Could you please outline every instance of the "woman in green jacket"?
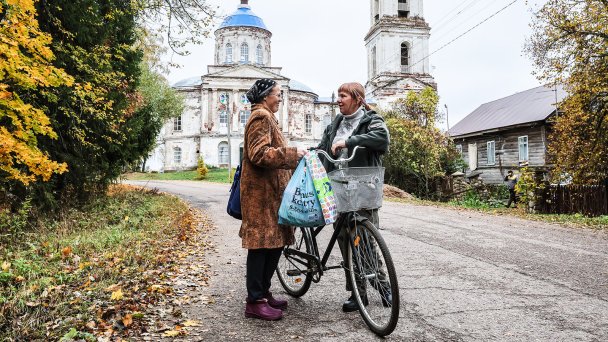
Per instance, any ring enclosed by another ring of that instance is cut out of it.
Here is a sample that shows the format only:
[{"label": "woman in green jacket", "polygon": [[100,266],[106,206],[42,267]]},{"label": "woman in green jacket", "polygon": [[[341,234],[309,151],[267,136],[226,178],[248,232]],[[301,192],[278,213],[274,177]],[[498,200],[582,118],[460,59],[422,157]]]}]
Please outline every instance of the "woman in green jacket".
[{"label": "woman in green jacket", "polygon": [[[352,167],[381,166],[381,155],[387,152],[390,140],[389,133],[383,118],[370,108],[365,101],[365,91],[361,84],[353,82],[341,85],[338,90],[338,97],[337,102],[341,111],[325,130],[322,140],[316,149],[322,149],[334,157],[351,155],[355,146],[366,147],[358,151],[354,158],[347,166]],[[367,218],[377,227],[379,227],[378,214],[377,210],[361,210],[357,213]],[[351,293],[350,298],[342,304],[343,311],[348,312],[359,310],[356,301]],[[346,259],[347,237],[341,233],[338,237],[338,244],[345,261]],[[323,162],[327,172],[331,172],[335,168],[333,164],[325,159]],[[363,298],[367,298],[365,284],[356,284]],[[352,285],[349,277],[346,273],[346,291],[352,291]],[[381,281],[387,288],[380,293],[385,293],[387,297],[391,296],[387,281]],[[343,228],[334,226],[334,230]],[[390,303],[390,298],[384,298]]]}]

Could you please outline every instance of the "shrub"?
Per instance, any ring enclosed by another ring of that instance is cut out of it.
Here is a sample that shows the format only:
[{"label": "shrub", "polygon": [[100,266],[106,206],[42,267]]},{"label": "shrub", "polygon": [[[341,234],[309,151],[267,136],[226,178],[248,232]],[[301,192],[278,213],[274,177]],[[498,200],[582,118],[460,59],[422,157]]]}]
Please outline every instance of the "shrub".
[{"label": "shrub", "polygon": [[207,166],[204,161],[203,157],[201,156],[199,156],[197,170],[197,179],[199,180],[206,179],[207,175],[207,174],[209,170]]}]

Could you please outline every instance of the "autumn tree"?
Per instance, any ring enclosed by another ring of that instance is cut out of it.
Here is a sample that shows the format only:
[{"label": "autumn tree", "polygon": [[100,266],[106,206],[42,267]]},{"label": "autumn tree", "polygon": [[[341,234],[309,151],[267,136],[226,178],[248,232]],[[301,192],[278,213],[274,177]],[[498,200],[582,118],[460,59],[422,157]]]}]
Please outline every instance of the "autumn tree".
[{"label": "autumn tree", "polygon": [[392,109],[384,113],[391,138],[390,149],[383,159],[383,163],[386,169],[386,181],[422,198],[432,198],[436,185],[436,181],[441,177],[454,172],[458,169],[458,163],[461,159],[451,140],[435,126],[435,122],[442,117],[437,110],[438,97],[434,89],[426,88],[419,93],[415,92],[409,92],[406,98],[398,100],[394,105]]},{"label": "autumn tree", "polygon": [[53,66],[54,55],[49,46],[52,36],[40,30],[36,16],[33,0],[6,0],[0,2],[0,182],[15,181],[23,185],[27,185],[37,180],[48,181],[53,174],[60,174],[67,170],[66,163],[57,162],[50,158],[48,154],[39,148],[38,138],[44,136],[55,140],[57,136],[51,125],[50,120],[41,106],[28,95],[28,91],[48,92],[50,87],[68,86],[72,84],[72,78],[63,70]]},{"label": "autumn tree", "polygon": [[538,70],[537,75],[544,82],[564,84],[569,95],[560,105],[560,114],[555,120],[553,132],[550,136],[549,150],[556,166],[556,178],[565,174],[570,175],[575,183],[584,184],[588,183],[593,184],[608,178],[608,0],[549,0],[536,13],[537,20],[533,23],[533,34],[527,45],[527,52],[532,58]]}]

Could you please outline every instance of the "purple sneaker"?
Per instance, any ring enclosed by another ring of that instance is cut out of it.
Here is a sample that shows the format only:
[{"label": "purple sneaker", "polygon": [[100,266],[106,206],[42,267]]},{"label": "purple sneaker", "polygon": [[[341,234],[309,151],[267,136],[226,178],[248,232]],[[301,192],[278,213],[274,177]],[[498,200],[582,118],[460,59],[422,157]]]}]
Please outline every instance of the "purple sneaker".
[{"label": "purple sneaker", "polygon": [[256,318],[264,320],[273,321],[281,319],[283,315],[281,310],[272,308],[269,304],[267,299],[264,298],[259,300],[253,301],[247,300],[245,311],[245,317],[252,318]]},{"label": "purple sneaker", "polygon": [[288,301],[287,300],[279,299],[274,298],[271,292],[268,292],[264,298],[267,299],[269,305],[273,308],[282,310],[286,310],[288,305]]}]

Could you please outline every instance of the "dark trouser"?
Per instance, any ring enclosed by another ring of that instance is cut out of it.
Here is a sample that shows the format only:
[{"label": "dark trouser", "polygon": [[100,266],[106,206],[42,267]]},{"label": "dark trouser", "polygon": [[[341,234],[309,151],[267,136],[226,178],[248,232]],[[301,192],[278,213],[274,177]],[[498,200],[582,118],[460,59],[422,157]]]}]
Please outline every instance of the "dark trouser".
[{"label": "dark trouser", "polygon": [[246,283],[248,299],[252,301],[261,299],[269,292],[272,277],[276,269],[282,252],[282,248],[278,248],[274,249],[248,249]]},{"label": "dark trouser", "polygon": [[515,191],[515,189],[509,189],[509,194],[510,194],[508,202],[506,206],[509,207],[510,207],[511,203],[513,203],[515,207],[517,203],[517,201]]},{"label": "dark trouser", "polygon": [[[376,256],[376,262],[375,266],[380,270],[378,276],[374,281],[370,280],[371,285],[378,291],[382,289],[385,294],[390,288],[390,284],[387,279],[382,260],[375,246],[371,244],[363,236],[359,244],[366,247],[368,251],[367,255]],[[337,241],[347,268],[346,261],[348,257],[347,252],[349,241],[348,229],[341,229],[339,234],[337,240]],[[378,210],[360,210],[357,214],[367,218],[379,229],[379,223]],[[361,295],[365,296],[367,292],[365,281],[357,278],[357,287]],[[349,270],[345,268],[346,282],[346,291],[353,291]],[[337,225],[334,225],[334,229],[340,229]],[[359,272],[356,265],[355,263],[355,271]]]}]

